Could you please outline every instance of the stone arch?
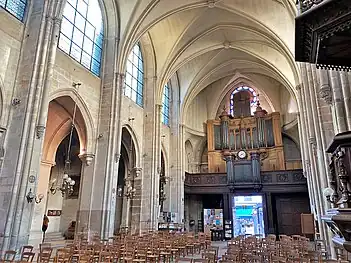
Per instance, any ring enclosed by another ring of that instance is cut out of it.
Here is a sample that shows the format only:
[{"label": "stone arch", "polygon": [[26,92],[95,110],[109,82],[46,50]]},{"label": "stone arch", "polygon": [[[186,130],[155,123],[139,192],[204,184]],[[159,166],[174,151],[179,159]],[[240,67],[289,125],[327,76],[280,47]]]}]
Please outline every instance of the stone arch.
[{"label": "stone arch", "polygon": [[140,167],[141,163],[140,145],[136,135],[133,129],[130,125],[126,124],[125,123],[122,127],[122,140],[121,142],[127,150],[128,152],[128,144],[131,142],[126,142],[123,138],[123,131],[128,134],[131,138],[132,144],[132,146],[134,150],[134,156],[131,157],[134,159],[133,162],[134,167]]},{"label": "stone arch", "polygon": [[185,167],[187,172],[191,172],[192,171],[191,166],[192,168],[192,164],[194,161],[194,151],[193,146],[189,139],[185,141],[185,159],[186,157]]},{"label": "stone arch", "polygon": [[[48,119],[45,132],[42,156],[43,161],[55,162],[55,157],[58,146],[65,137],[69,134],[71,127],[71,119],[73,114],[74,100],[69,96],[60,96],[50,101],[49,106],[48,115]],[[87,128],[85,120],[83,115],[78,104],[77,105],[77,109],[75,121],[75,127],[77,131],[79,137],[80,143],[80,154],[86,153],[87,137]]]},{"label": "stone arch", "polygon": [[283,148],[285,161],[286,167],[286,169],[297,169],[301,168],[302,164],[301,162],[302,158],[301,155],[301,151],[298,143],[290,136],[284,133],[282,133]]},{"label": "stone arch", "polygon": [[65,89],[61,89],[51,94],[50,95],[50,101],[52,101],[56,98],[67,96],[71,98],[76,104],[77,102],[77,107],[79,110],[83,118],[86,129],[85,128],[86,136],[86,140],[82,141],[81,143],[85,142],[84,143],[84,147],[81,148],[81,153],[94,153],[95,151],[95,143],[96,133],[94,125],[94,122],[89,110],[86,104],[81,96],[78,91],[72,88],[69,88]]}]

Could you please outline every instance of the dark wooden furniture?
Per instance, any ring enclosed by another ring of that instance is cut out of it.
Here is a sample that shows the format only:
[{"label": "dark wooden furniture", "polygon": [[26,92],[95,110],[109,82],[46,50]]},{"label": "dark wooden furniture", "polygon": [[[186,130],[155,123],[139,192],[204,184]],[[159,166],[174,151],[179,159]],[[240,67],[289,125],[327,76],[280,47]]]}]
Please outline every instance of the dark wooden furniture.
[{"label": "dark wooden furniture", "polygon": [[299,62],[305,62],[317,64],[317,68],[344,70],[349,71],[351,66],[351,32],[350,28],[351,20],[351,9],[350,0],[299,0],[298,3],[301,14],[296,17],[295,36],[295,60]]},{"label": "dark wooden furniture", "polygon": [[329,180],[330,186],[334,191],[334,194],[327,196],[327,200],[333,204],[335,208],[328,210],[326,215],[322,217],[322,218],[328,226],[334,235],[333,240],[336,244],[344,247],[347,251],[351,252],[351,194],[350,190],[351,176],[351,131],[336,135],[327,152],[331,154],[331,161],[329,166],[330,172]]}]

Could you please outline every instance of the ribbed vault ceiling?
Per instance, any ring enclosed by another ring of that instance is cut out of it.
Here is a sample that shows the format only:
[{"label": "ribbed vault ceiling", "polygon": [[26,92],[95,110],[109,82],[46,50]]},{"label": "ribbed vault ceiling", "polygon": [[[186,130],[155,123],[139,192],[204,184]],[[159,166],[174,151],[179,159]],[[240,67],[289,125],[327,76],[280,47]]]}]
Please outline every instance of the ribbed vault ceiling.
[{"label": "ribbed vault ceiling", "polygon": [[[146,35],[151,41],[155,59],[155,71],[158,81],[158,96],[160,100],[163,86],[174,74],[178,75],[180,85],[181,101],[184,110],[198,94],[210,84],[222,78],[233,76],[238,72],[243,75],[259,74],[273,78],[280,83],[294,96],[298,76],[293,58],[294,26],[295,9],[293,0],[219,0],[215,1],[199,0],[125,0],[119,2],[121,19],[121,30],[125,33],[122,42],[126,54],[138,40]],[[132,17],[129,21],[123,17]]]}]

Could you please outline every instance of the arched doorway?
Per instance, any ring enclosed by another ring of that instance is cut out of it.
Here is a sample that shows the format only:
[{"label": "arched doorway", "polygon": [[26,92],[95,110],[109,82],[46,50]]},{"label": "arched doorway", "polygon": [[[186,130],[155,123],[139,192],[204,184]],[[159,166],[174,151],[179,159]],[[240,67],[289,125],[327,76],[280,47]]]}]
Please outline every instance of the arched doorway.
[{"label": "arched doorway", "polygon": [[[50,233],[59,233],[68,239],[72,239],[74,236],[74,228],[70,227],[75,225],[79,204],[78,200],[79,196],[82,163],[79,157],[80,147],[79,138],[76,129],[73,129],[72,134],[68,134],[58,147],[56,154],[55,162],[56,166],[52,167],[49,182],[49,193],[47,199],[46,209],[50,222],[50,226],[47,232]],[[64,182],[66,174],[70,180],[70,186],[66,187],[61,186]]]},{"label": "arched doorway", "polygon": [[[35,205],[29,240],[32,245],[41,242],[41,231],[42,219],[44,214],[48,215],[50,222],[46,233],[56,233],[52,236],[53,240],[61,238],[67,229],[71,221],[75,220],[78,209],[78,196],[81,189],[79,184],[81,171],[81,162],[78,155],[86,153],[87,137],[87,130],[83,116],[79,108],[71,97],[67,96],[63,96],[54,99],[49,103],[48,114],[42,149],[40,169],[38,177],[38,185],[37,192],[44,194],[43,202]],[[65,193],[62,197],[62,193],[59,189],[63,184],[65,171],[73,181],[75,181],[71,194]],[[70,144],[70,167],[65,169],[65,160],[68,152],[67,149]]]}]

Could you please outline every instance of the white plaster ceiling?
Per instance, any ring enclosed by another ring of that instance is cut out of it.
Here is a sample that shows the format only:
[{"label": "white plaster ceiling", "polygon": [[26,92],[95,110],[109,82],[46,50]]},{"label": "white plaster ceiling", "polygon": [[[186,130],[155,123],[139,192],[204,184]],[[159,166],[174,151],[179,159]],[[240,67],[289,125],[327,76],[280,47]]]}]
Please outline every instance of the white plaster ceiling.
[{"label": "white plaster ceiling", "polygon": [[[183,113],[198,94],[213,82],[229,76],[233,76],[238,72],[242,74],[256,74],[265,75],[274,79],[280,83],[293,95],[295,87],[298,82],[298,75],[293,57],[294,41],[294,23],[295,11],[294,0],[171,0],[124,0],[118,2],[120,7],[123,52],[129,52],[132,47],[143,35],[147,34],[152,43],[152,51],[155,55],[155,72],[158,82],[157,96],[160,101],[163,86],[174,74],[178,74]],[[124,16],[130,20],[123,20]]]}]

